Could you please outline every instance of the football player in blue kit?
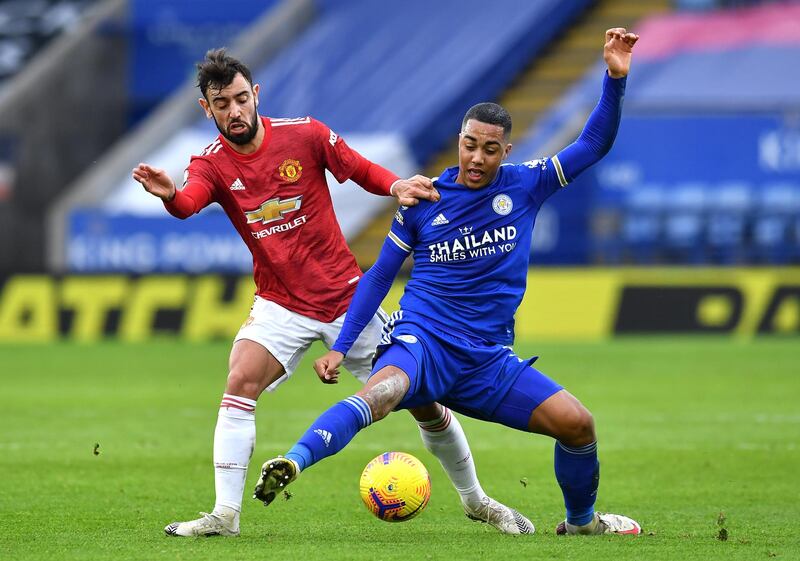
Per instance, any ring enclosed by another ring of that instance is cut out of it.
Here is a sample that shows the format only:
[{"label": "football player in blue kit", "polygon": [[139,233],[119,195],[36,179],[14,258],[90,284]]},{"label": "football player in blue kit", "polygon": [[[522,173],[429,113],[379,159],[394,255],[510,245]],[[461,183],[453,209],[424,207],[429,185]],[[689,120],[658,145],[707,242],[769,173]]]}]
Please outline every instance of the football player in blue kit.
[{"label": "football player in blue kit", "polygon": [[[466,415],[555,438],[555,474],[564,496],[567,518],[556,527],[559,534],[640,534],[640,525],[629,517],[594,511],[599,479],[596,437],[592,415],[577,399],[556,383],[513,352],[514,316],[525,291],[533,226],[538,209],[547,198],[609,152],[617,132],[632,49],[639,37],[621,28],[607,30],[604,56],[608,69],[604,77],[602,96],[577,140],[554,156],[517,165],[503,163],[510,151],[511,118],[501,106],[489,102],[476,105],[465,114],[459,140],[459,165],[445,170],[435,182],[441,196],[439,203],[424,201],[414,207],[400,207],[376,263],[360,281],[339,336],[329,352],[314,363],[321,381],[335,384],[344,356],[380,305],[407,255],[413,255],[414,265],[399,306],[386,327],[370,378],[364,388],[324,412],[286,454],[265,462],[254,496],[267,504],[303,470],[342,449],[358,431],[396,410],[441,403],[443,424],[452,410]],[[524,516],[508,508],[523,533],[533,533],[533,527]]]}]

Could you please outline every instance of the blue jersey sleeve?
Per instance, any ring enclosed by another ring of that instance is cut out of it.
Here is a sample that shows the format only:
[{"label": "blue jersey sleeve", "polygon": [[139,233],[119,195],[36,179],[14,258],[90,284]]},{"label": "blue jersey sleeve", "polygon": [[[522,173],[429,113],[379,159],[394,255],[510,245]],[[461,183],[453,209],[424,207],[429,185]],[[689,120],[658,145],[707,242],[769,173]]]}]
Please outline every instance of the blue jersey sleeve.
[{"label": "blue jersey sleeve", "polygon": [[516,166],[518,172],[523,183],[537,207],[541,205],[546,199],[561,187],[567,185],[566,181],[562,181],[563,173],[560,169],[560,164],[555,156],[554,158],[543,158],[526,162]]},{"label": "blue jersey sleeve", "polygon": [[415,214],[416,209],[411,207],[401,206],[394,215],[394,219],[387,237],[387,241],[392,241],[398,249],[402,250],[407,255],[411,252],[414,241]]},{"label": "blue jersey sleeve", "polygon": [[553,157],[529,161],[517,167],[523,182],[528,188],[535,203],[539,205],[561,187],[565,187],[586,169],[598,161],[609,152],[616,137],[621,117],[622,103],[624,98],[626,78],[613,79],[606,73],[604,78],[602,95],[598,103],[590,115],[582,132],[576,140]]},{"label": "blue jersey sleeve", "polygon": [[393,281],[413,246],[412,219],[407,207],[401,207],[396,214],[390,230],[375,264],[368,270],[359,282],[352,300],[348,308],[342,329],[335,343],[331,348],[346,355],[362,331],[372,318],[391,288]]},{"label": "blue jersey sleeve", "polygon": [[604,78],[602,95],[597,105],[590,115],[582,132],[576,141],[562,150],[552,160],[558,160],[563,176],[567,183],[573,180],[586,169],[598,161],[610,151],[616,136],[621,118],[622,106],[625,92],[626,78],[613,79],[606,73]]}]

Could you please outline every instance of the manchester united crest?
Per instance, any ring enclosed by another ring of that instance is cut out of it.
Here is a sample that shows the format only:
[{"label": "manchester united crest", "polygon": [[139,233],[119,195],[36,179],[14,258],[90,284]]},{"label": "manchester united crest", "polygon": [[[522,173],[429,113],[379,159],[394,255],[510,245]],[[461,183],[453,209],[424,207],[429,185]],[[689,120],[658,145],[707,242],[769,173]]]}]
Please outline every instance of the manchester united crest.
[{"label": "manchester united crest", "polygon": [[279,167],[279,173],[282,179],[289,182],[295,182],[300,178],[302,171],[302,167],[298,160],[290,159],[286,159]]}]

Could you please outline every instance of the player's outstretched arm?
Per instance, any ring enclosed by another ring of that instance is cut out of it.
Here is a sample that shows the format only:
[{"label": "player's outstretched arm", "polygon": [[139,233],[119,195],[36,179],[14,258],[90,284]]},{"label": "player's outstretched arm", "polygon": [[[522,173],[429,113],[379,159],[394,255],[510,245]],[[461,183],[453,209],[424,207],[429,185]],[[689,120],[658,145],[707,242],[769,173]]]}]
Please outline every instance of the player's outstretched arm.
[{"label": "player's outstretched arm", "polygon": [[398,249],[396,245],[387,238],[375,263],[365,274],[359,282],[352,300],[348,308],[342,330],[330,351],[314,363],[314,368],[322,383],[336,383],[338,379],[338,369],[347,353],[363,330],[375,314],[390,289],[395,278],[408,254]]},{"label": "player's outstretched arm", "polygon": [[604,50],[604,59],[608,67],[608,72],[611,77],[616,79],[624,77],[628,75],[630,68],[633,48],[640,36],[629,32],[624,28],[613,28],[606,31]]},{"label": "player's outstretched arm", "polygon": [[360,162],[355,171],[349,178],[369,192],[384,196],[389,195],[394,196],[400,206],[414,206],[422,199],[435,202],[439,200],[439,194],[429,178],[419,175],[406,179],[399,178],[390,171],[375,163],[368,160],[353,150],[350,150],[351,156]]},{"label": "player's outstretched arm", "polygon": [[571,181],[586,169],[598,161],[610,151],[617,134],[621,117],[622,105],[626,84],[626,77],[630,69],[632,48],[640,37],[635,34],[629,33],[623,28],[613,28],[606,31],[606,42],[604,48],[604,58],[608,66],[608,71],[603,83],[603,90],[600,100],[590,115],[582,132],[575,142],[563,149],[557,156],[567,181]]},{"label": "player's outstretched arm", "polygon": [[166,202],[172,201],[177,190],[175,184],[166,172],[162,169],[153,167],[145,163],[140,163],[137,167],[132,170],[132,177],[142,185],[147,192],[161,199]]}]

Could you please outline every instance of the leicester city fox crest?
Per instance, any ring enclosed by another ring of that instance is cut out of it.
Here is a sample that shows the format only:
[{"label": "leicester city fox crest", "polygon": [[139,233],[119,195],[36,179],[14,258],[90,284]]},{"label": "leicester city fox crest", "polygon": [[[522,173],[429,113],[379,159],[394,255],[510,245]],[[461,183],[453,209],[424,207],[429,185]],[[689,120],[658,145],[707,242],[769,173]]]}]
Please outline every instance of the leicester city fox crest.
[{"label": "leicester city fox crest", "polygon": [[502,216],[508,215],[513,209],[513,204],[512,200],[508,195],[504,194],[500,194],[495,197],[492,202],[492,207],[494,211],[498,214]]}]

